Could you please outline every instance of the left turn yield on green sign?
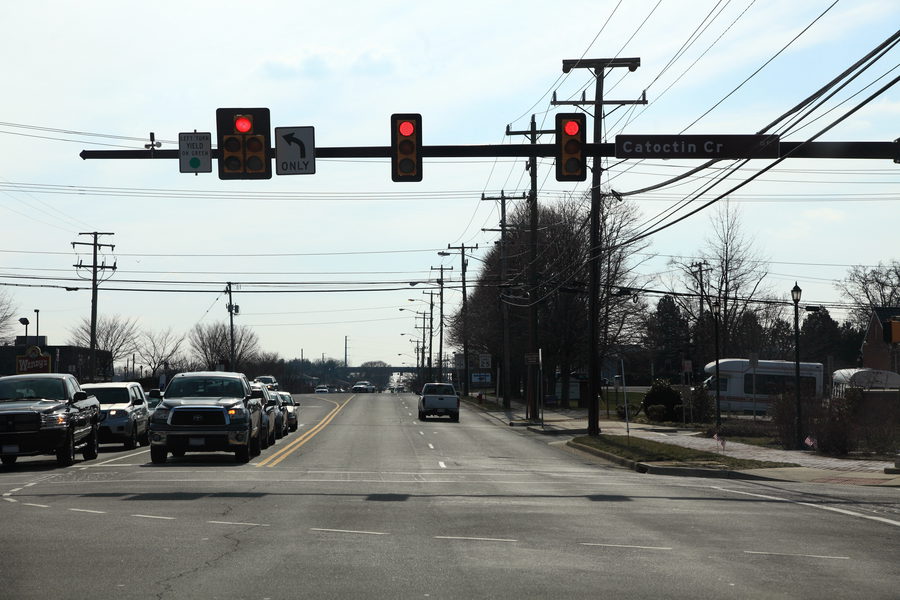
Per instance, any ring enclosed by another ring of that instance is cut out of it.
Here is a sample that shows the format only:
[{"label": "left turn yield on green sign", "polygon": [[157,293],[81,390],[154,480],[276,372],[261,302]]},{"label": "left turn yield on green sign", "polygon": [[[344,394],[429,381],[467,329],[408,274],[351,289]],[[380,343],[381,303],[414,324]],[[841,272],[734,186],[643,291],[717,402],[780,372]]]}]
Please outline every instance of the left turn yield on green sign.
[{"label": "left turn yield on green sign", "polygon": [[211,140],[211,132],[183,132],[179,134],[179,165],[181,173],[208,173],[212,172]]}]

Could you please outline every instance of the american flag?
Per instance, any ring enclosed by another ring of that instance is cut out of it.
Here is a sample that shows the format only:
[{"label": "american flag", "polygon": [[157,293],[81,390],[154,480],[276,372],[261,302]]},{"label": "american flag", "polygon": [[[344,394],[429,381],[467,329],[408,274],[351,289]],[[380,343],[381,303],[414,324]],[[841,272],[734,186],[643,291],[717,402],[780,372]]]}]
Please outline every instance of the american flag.
[{"label": "american flag", "polygon": [[804,444],[808,447],[813,449],[817,448],[817,443],[815,439],[810,436],[807,436],[804,441]]}]

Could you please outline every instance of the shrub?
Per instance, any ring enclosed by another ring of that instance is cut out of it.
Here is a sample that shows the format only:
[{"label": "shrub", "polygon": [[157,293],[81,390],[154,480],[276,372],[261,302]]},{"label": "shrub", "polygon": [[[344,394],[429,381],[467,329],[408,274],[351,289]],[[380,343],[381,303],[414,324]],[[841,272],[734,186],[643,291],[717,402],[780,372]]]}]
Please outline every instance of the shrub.
[{"label": "shrub", "polygon": [[650,421],[658,422],[672,419],[666,419],[668,412],[665,406],[660,404],[654,404],[646,407],[646,412],[647,416]]},{"label": "shrub", "polygon": [[[628,411],[629,411],[627,416],[629,420],[633,420],[638,415],[641,410],[641,406],[632,404],[628,404]],[[626,419],[625,404],[616,406],[617,415],[621,419]]]},{"label": "shrub", "polygon": [[[675,407],[681,404],[681,394],[675,389],[671,385],[667,380],[657,379],[653,383],[643,399],[642,406],[649,419],[655,421],[671,421],[680,420],[681,414],[676,414]],[[660,418],[654,418],[649,409],[654,406],[663,406],[663,412]]]}]

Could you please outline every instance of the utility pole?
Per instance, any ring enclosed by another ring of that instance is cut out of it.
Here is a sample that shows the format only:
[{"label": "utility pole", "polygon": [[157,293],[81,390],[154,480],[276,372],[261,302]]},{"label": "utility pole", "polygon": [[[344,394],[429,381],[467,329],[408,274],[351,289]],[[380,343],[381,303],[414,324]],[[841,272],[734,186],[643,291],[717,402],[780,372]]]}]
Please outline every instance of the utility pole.
[{"label": "utility pole", "polygon": [[428,351],[427,376],[429,381],[434,381],[433,374],[433,328],[434,306],[434,294],[433,290],[431,290],[422,293],[427,293],[429,296],[429,322],[428,329],[429,333],[428,338]]},{"label": "utility pole", "polygon": [[229,314],[230,330],[230,344],[229,367],[231,371],[237,371],[237,367],[235,363],[235,344],[234,321],[234,315],[239,313],[239,306],[233,304],[232,293],[232,282],[227,282],[225,291],[228,295],[228,300],[227,309]]},{"label": "utility pole", "polygon": [[[529,299],[528,334],[528,353],[533,357],[539,353],[538,326],[537,285],[538,281],[537,266],[538,222],[537,181],[537,158],[534,154],[528,158],[527,166],[530,176],[530,187],[528,196],[529,206],[529,256],[527,268],[528,294]],[[526,401],[526,418],[534,420],[538,415],[538,399],[542,389],[542,382],[536,379],[541,375],[535,363],[530,359],[527,363]],[[513,131],[507,126],[506,135],[524,135],[529,138],[530,144],[535,145],[540,134],[553,134],[556,130],[537,130],[535,115],[531,115],[530,129],[526,131]]]},{"label": "utility pole", "polygon": [[344,335],[344,368],[346,369],[348,366],[348,336]]},{"label": "utility pole", "polygon": [[444,314],[444,270],[453,270],[453,267],[446,267],[442,265],[439,267],[431,267],[431,270],[440,270],[440,277],[438,281],[439,287],[439,344],[437,381],[443,382],[443,336]]},{"label": "utility pole", "polygon": [[[500,235],[500,280],[498,288],[498,298],[500,303],[501,323],[503,338],[503,350],[501,380],[501,392],[503,400],[503,407],[507,409],[511,407],[511,344],[510,333],[509,304],[504,298],[503,292],[508,280],[508,250],[506,212],[506,202],[508,198],[502,190],[500,197],[486,197],[482,194],[482,201],[489,200],[494,201],[499,199],[501,208]],[[527,199],[524,192],[520,199]],[[483,229],[483,231],[495,231],[492,229]]]},{"label": "utility pole", "polygon": [[109,266],[104,263],[98,265],[98,249],[105,247],[114,250],[115,246],[111,244],[101,244],[97,241],[99,236],[115,235],[110,232],[96,232],[79,233],[79,235],[86,235],[94,237],[91,243],[81,242],[72,242],[73,249],[79,245],[85,245],[92,246],[92,265],[83,265],[81,261],[73,267],[78,268],[91,268],[92,274],[91,316],[90,329],[90,381],[95,381],[97,376],[96,354],[97,336],[97,312],[98,290],[98,271],[110,270],[116,271],[116,262]]},{"label": "utility pole", "polygon": [[[593,160],[591,190],[590,226],[588,312],[589,321],[588,391],[589,395],[588,414],[588,435],[595,436],[600,434],[599,417],[600,370],[599,357],[599,305],[601,246],[600,233],[600,212],[603,196],[601,191],[602,177],[602,157],[594,155]],[[635,71],[640,65],[640,58],[604,58],[602,59],[585,59],[563,60],[562,70],[565,74],[575,68],[584,68],[591,69],[595,77],[595,97],[593,101],[583,99],[579,101],[557,101],[554,94],[552,105],[570,105],[579,106],[586,104],[593,105],[593,144],[601,143],[603,136],[604,105],[647,104],[644,94],[640,100],[619,101],[605,100],[603,93],[606,68],[626,67],[631,71]]]},{"label": "utility pole", "polygon": [[[466,274],[468,261],[466,257],[466,249],[472,250],[478,248],[478,243],[474,246],[467,246],[463,244],[459,246],[452,246],[448,243],[447,250],[459,250],[461,255],[462,304],[462,325],[464,374],[463,389],[463,395],[468,397],[470,380],[469,365],[467,311],[467,297]],[[438,253],[445,256],[448,253]]]}]

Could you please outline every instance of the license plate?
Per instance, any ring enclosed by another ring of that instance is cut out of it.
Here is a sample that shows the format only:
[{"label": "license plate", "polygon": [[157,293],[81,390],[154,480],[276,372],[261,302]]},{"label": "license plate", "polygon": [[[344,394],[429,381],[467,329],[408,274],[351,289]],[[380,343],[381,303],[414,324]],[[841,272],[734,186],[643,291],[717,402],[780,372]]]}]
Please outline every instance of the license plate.
[{"label": "license plate", "polygon": [[5,454],[14,454],[19,452],[19,445],[13,444],[9,445],[3,445],[0,448],[0,453]]},{"label": "license plate", "polygon": [[205,438],[199,437],[192,437],[188,439],[189,446],[196,447],[205,446]]}]

